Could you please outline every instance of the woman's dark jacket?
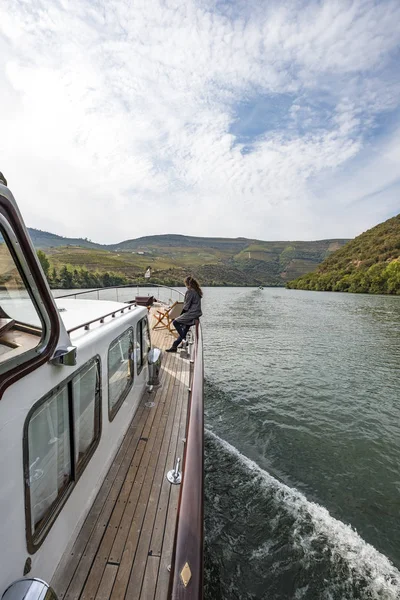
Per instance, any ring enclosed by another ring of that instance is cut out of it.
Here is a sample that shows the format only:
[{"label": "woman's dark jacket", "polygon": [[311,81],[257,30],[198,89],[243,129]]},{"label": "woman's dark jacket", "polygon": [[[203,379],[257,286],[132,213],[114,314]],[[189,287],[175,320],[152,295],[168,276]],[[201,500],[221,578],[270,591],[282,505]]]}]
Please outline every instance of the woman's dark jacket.
[{"label": "woman's dark jacket", "polygon": [[176,321],[183,325],[190,326],[194,324],[196,319],[197,319],[202,315],[201,306],[201,298],[197,292],[193,289],[189,288],[185,295],[184,305],[182,310],[182,314],[178,317],[177,317]]}]

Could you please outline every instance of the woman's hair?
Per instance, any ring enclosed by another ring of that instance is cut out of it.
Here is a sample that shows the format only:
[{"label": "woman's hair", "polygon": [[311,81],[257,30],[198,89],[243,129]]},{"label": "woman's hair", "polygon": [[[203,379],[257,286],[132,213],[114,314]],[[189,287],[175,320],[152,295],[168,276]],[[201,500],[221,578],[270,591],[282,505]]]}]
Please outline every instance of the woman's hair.
[{"label": "woman's hair", "polygon": [[197,280],[191,276],[187,276],[184,281],[185,281],[185,285],[190,288],[195,290],[201,298],[203,297],[203,293]]}]

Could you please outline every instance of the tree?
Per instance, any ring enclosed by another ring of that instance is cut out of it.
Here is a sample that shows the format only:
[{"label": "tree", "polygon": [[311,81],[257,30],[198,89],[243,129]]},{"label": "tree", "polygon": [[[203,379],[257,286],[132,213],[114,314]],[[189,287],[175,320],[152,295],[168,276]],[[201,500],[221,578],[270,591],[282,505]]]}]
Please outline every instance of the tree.
[{"label": "tree", "polygon": [[314,273],[306,274],[295,280],[288,283],[287,287],[298,289],[343,291],[356,293],[395,294],[400,294],[400,214],[362,234],[329,256],[318,268]]},{"label": "tree", "polygon": [[54,266],[53,266],[49,280],[51,287],[56,288],[57,288],[60,282],[59,283],[59,279],[56,267]]},{"label": "tree", "polygon": [[43,270],[47,279],[49,279],[50,262],[49,261],[46,255],[42,250],[38,250],[37,253],[38,258],[41,264]]},{"label": "tree", "polygon": [[112,285],[112,281],[109,273],[107,272],[103,274],[102,279],[102,283],[104,287],[109,287]]},{"label": "tree", "polygon": [[386,268],[384,273],[387,278],[387,289],[388,293],[395,294],[400,294],[400,260],[396,260],[389,263]]},{"label": "tree", "polygon": [[69,289],[73,287],[73,279],[72,274],[68,269],[66,265],[65,265],[61,268],[60,275],[60,283],[62,288],[64,288]]},{"label": "tree", "polygon": [[79,288],[81,285],[81,271],[75,268],[73,272],[73,286]]}]

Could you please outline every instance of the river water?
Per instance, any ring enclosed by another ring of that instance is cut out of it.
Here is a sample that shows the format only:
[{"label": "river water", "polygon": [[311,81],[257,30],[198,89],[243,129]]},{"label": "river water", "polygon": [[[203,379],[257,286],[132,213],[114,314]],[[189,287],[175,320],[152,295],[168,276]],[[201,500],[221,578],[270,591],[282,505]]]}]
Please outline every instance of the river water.
[{"label": "river water", "polygon": [[210,288],[205,290],[203,323],[206,385],[205,527],[206,539],[206,599],[301,599],[400,598],[400,385],[400,297],[391,297],[310,292],[282,289]]},{"label": "river water", "polygon": [[206,600],[285,600],[400,599],[400,297],[311,292],[273,288],[206,288],[204,297],[205,403],[205,570]]}]

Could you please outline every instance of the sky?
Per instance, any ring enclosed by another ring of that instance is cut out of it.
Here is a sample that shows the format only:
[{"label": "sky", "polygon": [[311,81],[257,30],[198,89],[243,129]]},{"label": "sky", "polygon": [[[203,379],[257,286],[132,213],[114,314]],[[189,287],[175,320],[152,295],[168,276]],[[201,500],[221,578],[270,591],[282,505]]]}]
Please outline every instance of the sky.
[{"label": "sky", "polygon": [[315,2],[272,0],[0,0],[0,169],[6,176],[28,226],[71,237],[85,237],[104,244],[141,236],[168,233],[204,236],[244,237],[268,240],[303,240],[352,237],[400,212],[400,0],[331,0]]}]

